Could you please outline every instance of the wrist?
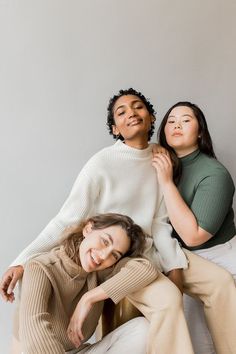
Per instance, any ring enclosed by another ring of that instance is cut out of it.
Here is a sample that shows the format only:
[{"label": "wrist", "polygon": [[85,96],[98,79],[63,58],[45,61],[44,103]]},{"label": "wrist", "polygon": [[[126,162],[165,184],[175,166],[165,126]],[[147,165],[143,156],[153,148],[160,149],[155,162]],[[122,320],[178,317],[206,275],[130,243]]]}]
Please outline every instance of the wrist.
[{"label": "wrist", "polygon": [[163,193],[164,191],[167,192],[172,189],[172,188],[174,184],[172,180],[171,179],[169,180],[162,181],[162,183],[160,183]]}]

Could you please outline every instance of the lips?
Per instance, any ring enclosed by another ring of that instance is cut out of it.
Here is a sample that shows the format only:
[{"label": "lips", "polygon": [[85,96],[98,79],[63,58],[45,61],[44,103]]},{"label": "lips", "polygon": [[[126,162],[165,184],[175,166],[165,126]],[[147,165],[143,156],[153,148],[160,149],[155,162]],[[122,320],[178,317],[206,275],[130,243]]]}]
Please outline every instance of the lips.
[{"label": "lips", "polygon": [[129,122],[127,125],[128,126],[134,126],[139,124],[142,123],[143,120],[141,119],[133,119],[130,121]]},{"label": "lips", "polygon": [[90,256],[92,264],[96,265],[94,266],[99,266],[101,263],[100,257],[99,259],[97,256],[93,251],[92,249],[90,252]]},{"label": "lips", "polygon": [[172,135],[172,136],[177,137],[179,137],[183,135],[182,133],[175,133],[173,134]]}]

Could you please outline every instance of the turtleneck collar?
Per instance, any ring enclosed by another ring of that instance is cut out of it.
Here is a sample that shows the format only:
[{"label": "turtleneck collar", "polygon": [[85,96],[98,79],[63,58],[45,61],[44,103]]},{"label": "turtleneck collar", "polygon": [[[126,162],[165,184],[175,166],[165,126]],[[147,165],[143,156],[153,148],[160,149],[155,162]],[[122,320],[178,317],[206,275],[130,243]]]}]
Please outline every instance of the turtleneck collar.
[{"label": "turtleneck collar", "polygon": [[197,158],[200,153],[201,153],[199,149],[196,150],[189,154],[181,158],[180,159],[183,166],[186,166],[190,164]]},{"label": "turtleneck collar", "polygon": [[134,157],[150,157],[150,153],[152,150],[152,146],[150,143],[147,148],[143,149],[139,149],[135,148],[129,146],[124,143],[119,139],[114,145],[117,149],[117,147],[122,151],[125,153],[130,154]]},{"label": "turtleneck collar", "polygon": [[85,278],[87,277],[89,273],[86,272],[81,266],[77,264],[70,258],[69,257],[65,251],[64,247],[62,245],[59,250],[60,257],[62,260],[64,268],[69,275],[73,278],[79,277],[83,277]]}]

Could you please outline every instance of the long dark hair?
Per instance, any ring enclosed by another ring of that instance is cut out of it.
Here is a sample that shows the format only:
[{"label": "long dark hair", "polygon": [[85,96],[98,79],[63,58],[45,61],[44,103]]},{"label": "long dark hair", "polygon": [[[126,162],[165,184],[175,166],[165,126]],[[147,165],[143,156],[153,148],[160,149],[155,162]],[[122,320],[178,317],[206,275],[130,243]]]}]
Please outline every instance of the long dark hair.
[{"label": "long dark hair", "polygon": [[189,107],[193,112],[198,122],[199,128],[198,146],[200,151],[205,154],[212,158],[216,158],[216,156],[213,147],[212,141],[204,114],[200,108],[197,105],[187,101],[180,101],[172,106],[166,113],[160,125],[157,135],[158,140],[161,146],[167,149],[170,153],[173,164],[173,177],[176,184],[178,183],[181,176],[182,169],[180,161],[177,156],[174,149],[167,144],[165,133],[165,129],[166,123],[171,112],[175,107],[182,106]]},{"label": "long dark hair", "polygon": [[64,247],[66,253],[75,263],[79,264],[79,248],[81,243],[83,239],[83,229],[88,222],[92,223],[92,229],[96,230],[105,228],[116,225],[121,227],[122,229],[126,231],[127,236],[130,240],[130,247],[125,256],[136,257],[141,256],[144,250],[145,246],[145,237],[146,235],[140,226],[134,223],[134,221],[128,216],[116,213],[108,213],[104,214],[99,214],[89,218],[76,225],[71,226],[66,228],[62,234],[61,243]]},{"label": "long dark hair", "polygon": [[[109,103],[107,109],[107,126],[110,134],[113,135],[113,139],[117,139],[117,136],[113,134],[113,131],[112,126],[115,125],[114,116],[114,106],[116,102],[120,97],[130,95],[137,96],[143,103],[146,107],[149,113],[155,118],[156,113],[153,107],[153,106],[147,98],[140,92],[139,92],[132,88],[128,88],[130,89],[121,89],[117,94],[110,98]],[[148,133],[148,139],[149,141],[152,136],[154,132],[155,126],[154,120],[151,124],[151,127]],[[118,138],[121,140],[125,140],[124,139],[120,134]]]}]

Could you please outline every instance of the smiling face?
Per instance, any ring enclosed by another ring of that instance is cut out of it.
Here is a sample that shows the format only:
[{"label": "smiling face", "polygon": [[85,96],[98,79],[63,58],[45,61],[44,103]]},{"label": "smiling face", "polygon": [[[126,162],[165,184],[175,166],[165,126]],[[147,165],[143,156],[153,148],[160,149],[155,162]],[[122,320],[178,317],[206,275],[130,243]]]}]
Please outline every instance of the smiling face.
[{"label": "smiling face", "polygon": [[137,96],[133,95],[125,95],[118,98],[114,106],[114,110],[113,110],[115,125],[113,125],[113,135],[122,135],[126,144],[132,146],[137,142],[139,143],[146,144],[148,143],[148,133],[151,128],[151,124],[155,119],[148,111],[145,105],[141,99]]},{"label": "smiling face", "polygon": [[83,230],[83,234],[84,238],[80,245],[79,254],[80,252],[80,260],[82,268],[87,272],[102,270],[113,265],[115,263],[129,250],[130,246],[130,240],[125,230],[120,226],[116,225],[101,229],[93,229],[91,223],[88,223]]},{"label": "smiling face", "polygon": [[198,144],[199,126],[198,121],[193,112],[192,109],[186,106],[176,106],[170,113],[167,119],[166,124],[164,130],[167,143],[173,148],[179,157],[187,155],[194,151],[198,148]]}]

